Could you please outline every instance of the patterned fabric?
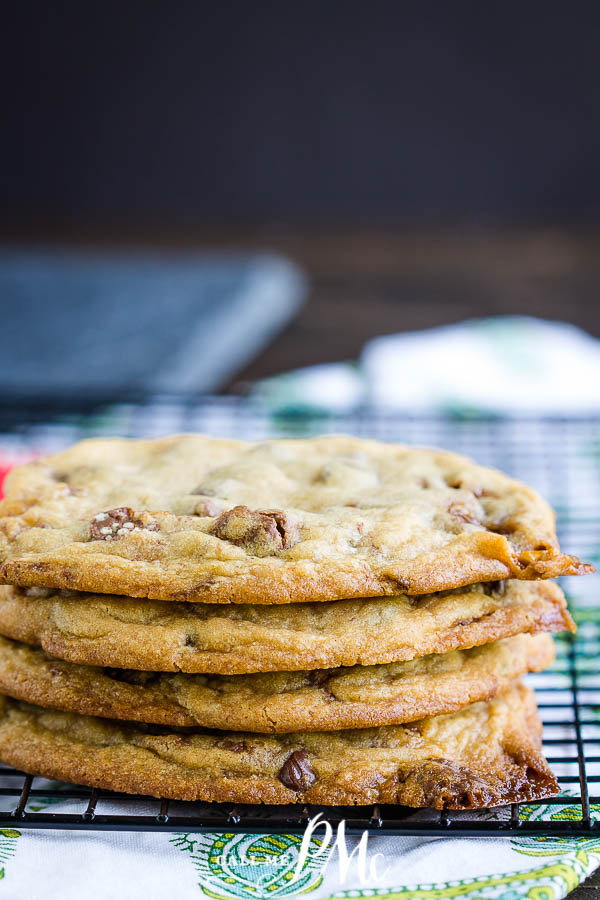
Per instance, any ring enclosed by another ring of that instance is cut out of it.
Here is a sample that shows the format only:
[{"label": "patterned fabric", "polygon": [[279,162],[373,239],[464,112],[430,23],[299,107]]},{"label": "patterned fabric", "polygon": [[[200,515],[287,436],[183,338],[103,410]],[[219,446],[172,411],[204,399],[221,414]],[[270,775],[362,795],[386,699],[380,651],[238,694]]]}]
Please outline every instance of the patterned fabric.
[{"label": "patterned fabric", "polygon": [[[39,896],[40,873],[44,873],[45,896],[68,899],[126,897],[130,900],[149,900],[168,890],[180,900],[207,897],[231,900],[238,898],[305,897],[314,900],[337,897],[373,897],[439,900],[458,897],[497,900],[560,900],[594,870],[600,862],[600,838],[546,838],[542,837],[425,839],[413,837],[395,838],[369,837],[363,865],[356,853],[346,867],[336,849],[327,865],[321,842],[314,837],[295,880],[302,839],[299,835],[213,834],[179,834],[34,832],[10,828],[0,831],[0,878],[6,879],[7,896],[19,900]],[[566,803],[564,807],[538,805],[523,810],[523,817],[547,817],[580,812]],[[66,801],[52,806],[52,812],[80,811],[80,803]],[[349,856],[358,844],[358,838],[347,838],[345,851]],[[43,797],[27,807],[32,811],[45,808]],[[375,856],[379,855],[375,877],[369,877]],[[600,807],[594,806],[594,819],[600,818]],[[101,805],[107,812],[116,806],[108,803]]]},{"label": "patterned fabric", "polygon": [[[361,856],[359,838],[350,836],[329,855],[321,827],[303,849],[302,835],[33,831],[16,826],[0,831],[0,876],[11,900],[40,896],[41,882],[44,896],[69,898],[122,898],[145,900],[156,897],[199,898],[333,897],[442,898],[558,900],[578,885],[600,863],[600,837],[534,836],[475,838],[386,837],[371,834]],[[599,566],[600,541],[597,528],[600,505],[600,420],[529,420],[414,418],[397,419],[379,415],[274,418],[262,407],[236,400],[205,401],[191,405],[162,401],[144,407],[116,406],[92,418],[58,421],[0,436],[0,470],[94,434],[155,434],[191,430],[250,438],[323,432],[350,432],[382,438],[444,446],[476,457],[483,464],[496,465],[539,488],[558,509],[560,537],[564,548]],[[563,703],[563,709],[543,709],[552,762],[563,789],[564,803],[521,805],[520,816],[526,822],[579,820],[583,811],[575,799],[579,789],[576,763],[559,760],[572,752],[572,719],[567,642],[559,637],[560,654],[550,674],[530,676],[530,683],[539,689],[539,702]],[[600,777],[600,724],[600,675],[600,613],[597,600],[598,576],[563,580],[580,630],[575,664],[580,688],[587,692],[582,731],[589,755],[588,776]],[[87,800],[45,795],[48,785],[37,778],[26,810],[81,814]],[[104,795],[96,808],[98,814],[122,811],[121,802]],[[135,800],[135,813],[156,815],[156,801]],[[600,819],[600,797],[592,797],[592,819]],[[509,816],[509,810],[485,812],[487,821]],[[14,809],[15,797],[2,796],[0,810]],[[173,804],[171,815],[186,814],[185,804]],[[14,783],[4,775],[2,787]],[[351,861],[343,859],[354,850]]]}]

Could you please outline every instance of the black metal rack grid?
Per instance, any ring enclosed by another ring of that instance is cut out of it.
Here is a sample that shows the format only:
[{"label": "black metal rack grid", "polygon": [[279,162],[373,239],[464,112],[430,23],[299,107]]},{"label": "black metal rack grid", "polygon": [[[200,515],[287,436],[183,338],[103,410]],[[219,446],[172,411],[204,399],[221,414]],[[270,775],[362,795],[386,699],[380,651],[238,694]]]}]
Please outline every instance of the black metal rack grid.
[{"label": "black metal rack grid", "polygon": [[[311,817],[320,811],[333,827],[343,819],[348,833],[372,832],[397,835],[549,835],[564,836],[600,834],[600,606],[596,600],[597,576],[563,580],[579,627],[577,637],[558,637],[558,659],[549,671],[528,677],[538,694],[538,703],[544,726],[544,751],[559,781],[562,794],[538,804],[515,804],[506,808],[468,812],[416,810],[396,806],[346,807],[309,807],[184,803],[55,784],[0,766],[0,828],[208,832],[301,833]],[[94,435],[150,436],[181,431],[194,431],[253,439],[275,436],[343,432],[383,439],[442,446],[472,455],[484,464],[494,465],[538,487],[556,507],[562,547],[598,564],[600,541],[600,418],[575,419],[400,417],[364,410],[351,416],[274,415],[263,407],[239,398],[133,397],[110,403],[100,399],[78,404],[71,398],[50,405],[45,399],[0,403],[0,456],[19,460],[31,453],[48,453],[81,438]]]}]

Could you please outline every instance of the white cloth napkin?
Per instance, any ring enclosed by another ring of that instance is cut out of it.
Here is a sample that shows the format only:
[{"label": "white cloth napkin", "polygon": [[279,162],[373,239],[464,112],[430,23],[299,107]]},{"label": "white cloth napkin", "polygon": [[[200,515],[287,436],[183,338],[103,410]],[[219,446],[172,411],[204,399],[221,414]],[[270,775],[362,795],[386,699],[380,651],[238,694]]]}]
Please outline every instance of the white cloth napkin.
[{"label": "white cloth napkin", "polygon": [[343,363],[309,367],[266,380],[257,386],[255,394],[276,410],[297,409],[347,412],[364,404],[383,410],[411,413],[434,413],[532,415],[586,414],[600,411],[600,342],[571,324],[517,316],[475,320],[425,331],[396,334],[373,339],[366,344],[357,363]]}]

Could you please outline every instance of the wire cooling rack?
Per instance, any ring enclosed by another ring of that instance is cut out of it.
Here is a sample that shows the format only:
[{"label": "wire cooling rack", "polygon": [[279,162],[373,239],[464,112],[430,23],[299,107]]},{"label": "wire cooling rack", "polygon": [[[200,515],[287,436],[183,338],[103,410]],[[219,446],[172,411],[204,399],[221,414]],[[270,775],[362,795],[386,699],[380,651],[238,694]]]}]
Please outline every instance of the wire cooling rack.
[{"label": "wire cooling rack", "polygon": [[[576,637],[558,636],[558,658],[549,671],[527,677],[537,693],[546,756],[560,783],[561,795],[536,804],[514,804],[505,808],[467,812],[413,810],[399,806],[341,807],[275,806],[188,803],[131,796],[59,784],[0,766],[0,828],[208,832],[301,833],[317,811],[334,827],[344,819],[347,833],[371,832],[400,835],[493,835],[568,836],[600,834],[600,607],[597,596],[598,576],[562,579],[579,629]],[[381,439],[446,447],[475,457],[482,464],[496,466],[538,488],[557,509],[559,535],[564,549],[600,566],[600,419],[531,419],[396,417],[365,410],[351,416],[274,415],[264,407],[240,398],[162,397],[147,399],[133,397],[115,402],[88,399],[78,404],[71,398],[52,403],[34,399],[0,402],[0,466],[7,467],[35,456],[55,451],[85,437],[97,435],[152,436],[185,430],[250,439],[343,432]]]}]

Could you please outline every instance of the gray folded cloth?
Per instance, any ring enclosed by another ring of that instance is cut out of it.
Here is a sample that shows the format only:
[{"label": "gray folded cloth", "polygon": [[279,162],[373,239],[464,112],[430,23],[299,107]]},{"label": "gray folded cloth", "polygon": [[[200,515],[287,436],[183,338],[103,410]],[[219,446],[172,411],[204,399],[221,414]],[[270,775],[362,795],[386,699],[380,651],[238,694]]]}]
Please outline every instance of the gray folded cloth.
[{"label": "gray folded cloth", "polygon": [[201,255],[188,253],[100,252],[7,247],[0,249],[0,301],[2,305],[3,348],[0,357],[1,394],[114,393],[125,391],[214,391],[263,348],[294,314],[305,294],[305,277],[291,262],[273,255]]}]

